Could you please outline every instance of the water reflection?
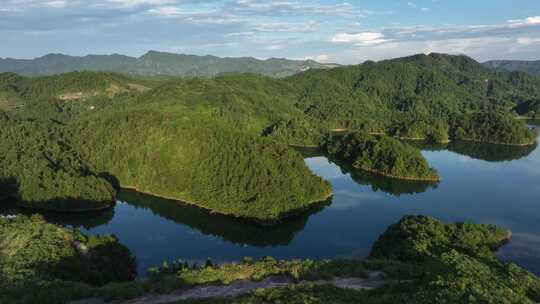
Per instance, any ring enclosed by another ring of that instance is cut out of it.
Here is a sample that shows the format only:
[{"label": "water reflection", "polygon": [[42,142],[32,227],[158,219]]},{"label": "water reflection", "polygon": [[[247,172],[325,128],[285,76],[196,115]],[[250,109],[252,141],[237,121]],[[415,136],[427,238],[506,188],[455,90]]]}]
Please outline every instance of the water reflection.
[{"label": "water reflection", "polygon": [[[395,179],[386,177],[362,170],[357,169],[348,163],[334,158],[329,159],[331,164],[335,164],[340,168],[340,172],[337,172],[337,177],[349,174],[352,179],[358,184],[368,186],[375,192],[381,191],[392,195],[398,197],[404,194],[415,194],[422,193],[430,189],[436,189],[438,185],[438,182],[415,181]],[[297,148],[303,157],[309,159],[322,158],[327,159],[323,152],[315,148]],[[336,173],[332,174],[328,172],[322,172],[323,179],[331,179]],[[322,165],[328,167],[328,166],[329,165]]]},{"label": "water reflection", "polygon": [[540,236],[532,233],[513,233],[511,242],[498,250],[496,254],[500,258],[506,260],[519,261],[520,265],[535,273],[540,273]]},{"label": "water reflection", "polygon": [[424,151],[442,151],[447,150],[476,159],[491,162],[500,162],[517,160],[528,156],[537,148],[537,144],[526,146],[518,146],[500,145],[481,143],[476,143],[461,141],[454,141],[447,144],[433,144],[415,141],[417,142],[409,142],[409,144],[413,145]]},{"label": "water reflection", "polygon": [[349,174],[352,179],[357,183],[361,185],[370,186],[373,192],[381,191],[392,195],[398,197],[404,194],[417,194],[425,192],[430,189],[436,189],[439,183],[438,182],[416,181],[394,179],[375,174],[362,170],[357,169],[345,162],[334,159],[330,161],[339,166],[343,174]]},{"label": "water reflection", "polygon": [[203,209],[193,206],[179,203],[175,201],[155,197],[129,190],[122,190],[118,199],[138,208],[149,210],[154,214],[173,221],[178,224],[185,225],[197,230],[203,234],[215,236],[235,244],[255,246],[260,247],[284,245],[288,245],[294,238],[296,233],[303,230],[309,217],[314,214],[322,210],[329,202],[321,204],[312,208],[306,213],[300,216],[288,219],[277,225],[269,227],[256,224],[250,221],[235,218],[211,213]]},{"label": "water reflection", "polygon": [[[64,213],[43,211],[39,211],[40,214],[49,222],[65,226],[77,228],[92,229],[109,223],[115,217],[115,208],[109,208],[104,210],[72,213]],[[17,214],[29,216],[38,212],[35,211],[18,207],[14,201],[10,200],[4,200],[2,203],[0,200],[0,215],[17,215]]]}]

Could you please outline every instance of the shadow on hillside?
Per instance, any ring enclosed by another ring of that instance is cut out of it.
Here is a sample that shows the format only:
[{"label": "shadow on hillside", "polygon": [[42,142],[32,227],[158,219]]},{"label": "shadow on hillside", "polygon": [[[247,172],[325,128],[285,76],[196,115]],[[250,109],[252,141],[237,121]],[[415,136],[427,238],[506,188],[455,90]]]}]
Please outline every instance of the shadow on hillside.
[{"label": "shadow on hillside", "polygon": [[5,201],[9,199],[13,199],[16,195],[18,192],[18,185],[15,179],[10,178],[4,179],[0,179],[0,202]]},{"label": "shadow on hillside", "polygon": [[138,208],[146,209],[161,217],[171,220],[178,224],[185,225],[197,230],[206,235],[212,235],[237,244],[261,247],[284,245],[289,244],[297,233],[303,230],[310,216],[323,210],[330,202],[326,202],[312,208],[306,212],[298,216],[287,219],[275,226],[262,226],[248,220],[239,219],[228,216],[213,214],[204,209],[198,207],[185,204],[177,201],[164,199],[144,194],[131,190],[122,190],[119,195],[119,200],[127,203]]}]

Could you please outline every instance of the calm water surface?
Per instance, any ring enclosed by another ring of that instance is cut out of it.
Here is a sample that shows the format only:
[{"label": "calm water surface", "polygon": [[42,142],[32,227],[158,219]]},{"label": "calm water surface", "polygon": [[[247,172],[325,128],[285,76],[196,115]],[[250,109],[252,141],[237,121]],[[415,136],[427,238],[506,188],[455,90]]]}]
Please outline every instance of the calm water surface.
[{"label": "calm water surface", "polygon": [[50,220],[77,227],[90,234],[114,234],[137,256],[140,274],[144,274],[148,267],[179,258],[190,261],[199,261],[208,258],[218,261],[239,260],[246,256],[259,257],[270,255],[279,258],[325,258],[366,256],[377,237],[390,225],[405,215],[430,215],[445,221],[466,221],[497,224],[513,230],[514,239],[497,253],[500,257],[517,263],[540,275],[540,149],[456,143],[446,146],[421,146],[423,153],[431,165],[439,171],[442,181],[438,184],[403,182],[378,177],[351,169],[314,153],[307,153],[305,161],[312,171],[328,180],[333,186],[335,194],[330,205],[272,228],[265,228],[243,221],[209,214],[199,209],[128,191],[122,193],[114,209],[97,214],[65,218],[47,216]]}]

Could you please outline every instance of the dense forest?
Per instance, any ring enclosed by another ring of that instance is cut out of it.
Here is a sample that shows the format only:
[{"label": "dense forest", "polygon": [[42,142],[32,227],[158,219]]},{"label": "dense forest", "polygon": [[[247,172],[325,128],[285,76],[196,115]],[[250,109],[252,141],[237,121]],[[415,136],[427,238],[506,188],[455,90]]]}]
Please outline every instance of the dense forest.
[{"label": "dense forest", "polygon": [[451,129],[451,137],[456,140],[481,142],[488,143],[512,145],[531,145],[535,143],[538,133],[533,129],[518,127],[522,124],[519,121],[512,117],[503,113],[493,112],[488,113],[475,113],[458,117],[450,121]]},{"label": "dense forest", "polygon": [[[257,281],[273,277],[291,281],[286,287],[261,288],[233,298],[187,300],[174,303],[232,303],[236,304],[261,303],[275,304],[326,303],[404,303],[414,299],[414,303],[433,303],[434,299],[439,303],[537,303],[540,299],[540,278],[513,264],[499,261],[493,252],[508,241],[511,235],[509,231],[496,226],[465,223],[455,223],[445,224],[431,217],[417,216],[407,216],[388,228],[375,243],[369,257],[365,259],[331,260],[314,261],[308,260],[279,261],[269,257],[256,261],[246,257],[242,262],[227,264],[216,264],[209,260],[204,264],[191,264],[181,260],[167,262],[149,270],[147,279],[113,283],[102,286],[100,279],[123,281],[129,278],[132,261],[127,252],[110,237],[89,237],[44,223],[38,218],[23,218],[12,220],[0,220],[0,225],[6,227],[0,240],[7,240],[4,235],[12,235],[13,231],[26,231],[8,248],[21,253],[3,260],[1,275],[6,276],[10,279],[0,281],[0,301],[10,303],[30,303],[37,300],[44,304],[63,303],[78,299],[92,298],[93,303],[131,299],[143,296],[169,293],[210,284],[218,286],[230,284],[240,280]],[[344,289],[330,284],[316,285],[310,282],[340,278],[366,278],[374,271],[383,273],[384,285],[373,289]],[[47,246],[22,247],[17,245],[32,240],[21,236],[36,229],[43,231]],[[36,256],[35,263],[25,265],[24,276],[15,276],[10,267],[17,264],[21,257]],[[52,264],[58,261],[68,261],[74,266],[50,272],[40,266],[45,260]],[[90,255],[92,262],[81,266],[80,261],[86,258],[78,253],[77,248],[86,248],[91,251],[101,249],[104,244],[109,244],[96,255]],[[92,267],[98,265],[115,273],[103,273],[96,278]],[[66,241],[54,242],[57,234],[67,234]]]},{"label": "dense forest", "polygon": [[[502,118],[498,115],[487,116],[483,124],[474,126],[478,134],[487,133],[489,138],[472,136],[470,140],[517,144],[530,144],[532,135],[523,122],[513,120],[513,108],[520,102],[540,95],[540,81],[537,77],[521,73],[499,73],[491,71],[475,61],[465,56],[454,56],[439,54],[414,56],[375,63],[369,62],[356,66],[342,67],[324,71],[311,71],[293,76],[288,81],[294,85],[298,95],[296,106],[312,119],[317,126],[323,126],[327,129],[350,129],[376,133],[382,133],[405,138],[424,138],[434,141],[445,141],[454,138],[460,123],[467,125],[471,115],[486,116],[494,112],[501,113]],[[494,130],[490,124],[501,124],[500,129]]]},{"label": "dense forest", "polygon": [[400,141],[387,136],[382,136],[370,135],[366,133],[348,133],[350,134],[329,136],[323,143],[323,148],[329,156],[351,163],[353,167],[392,178],[413,180],[432,181],[438,181],[439,177],[435,169],[429,167],[429,165],[418,149]]},{"label": "dense forest", "polygon": [[69,141],[71,137],[66,129],[53,123],[15,119],[0,111],[0,140],[2,144],[0,148],[0,188],[5,196],[17,198],[20,205],[36,209],[45,209],[61,211],[76,211],[102,209],[111,206],[114,202],[116,191],[110,183],[102,176],[94,172]]},{"label": "dense forest", "polygon": [[78,135],[74,139],[88,161],[101,171],[114,175],[120,182],[121,186],[164,197],[172,198],[208,209],[221,214],[271,221],[305,210],[312,204],[326,200],[331,194],[330,186],[320,178],[311,173],[298,153],[285,145],[265,138],[259,138],[243,131],[235,129],[232,124],[214,118],[198,105],[191,107],[178,102],[171,105],[162,104],[158,107],[154,104],[144,104],[117,110],[110,109],[107,113],[98,113],[81,118],[74,127]]},{"label": "dense forest", "polygon": [[14,219],[8,219],[0,218],[0,279],[0,303],[34,303],[39,302],[62,303],[54,297],[72,292],[68,290],[58,293],[51,293],[45,298],[39,298],[44,295],[36,294],[34,291],[55,287],[61,289],[63,285],[76,284],[86,284],[99,286],[114,282],[122,282],[134,279],[136,274],[136,262],[126,247],[120,244],[114,236],[87,236],[78,231],[64,228],[47,223],[42,217],[35,215],[31,217],[20,216]]},{"label": "dense forest", "polygon": [[[307,169],[300,154],[288,146],[323,146],[328,134],[336,130],[442,142],[459,139],[510,145],[533,145],[538,134],[516,118],[514,110],[521,102],[540,98],[540,80],[534,76],[516,72],[510,73],[494,72],[468,57],[432,54],[323,70],[312,70],[281,79],[245,74],[228,75],[211,78],[137,78],[106,72],[78,72],[46,77],[28,78],[9,73],[0,75],[0,106],[5,112],[0,136],[7,144],[2,146],[4,160],[0,166],[0,177],[20,201],[22,205],[53,209],[89,209],[86,204],[103,206],[113,200],[118,187],[127,187],[158,196],[179,200],[222,214],[271,222],[304,211],[331,196],[330,186]],[[356,167],[398,177],[435,180],[437,176],[416,149],[386,136],[370,137],[357,149],[346,143],[340,157],[354,162]],[[339,144],[330,153],[340,154]]]}]

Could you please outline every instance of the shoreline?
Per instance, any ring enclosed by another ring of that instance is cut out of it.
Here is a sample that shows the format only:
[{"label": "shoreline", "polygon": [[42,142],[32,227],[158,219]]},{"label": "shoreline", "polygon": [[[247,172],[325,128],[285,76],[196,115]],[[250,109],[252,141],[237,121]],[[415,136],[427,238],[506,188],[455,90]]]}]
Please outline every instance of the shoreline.
[{"label": "shoreline", "polygon": [[[531,142],[527,143],[511,143],[488,141],[484,141],[473,139],[447,139],[449,140],[438,141],[434,143],[447,144],[453,141],[464,141],[477,143],[484,144],[500,145],[513,146],[521,146],[521,147],[533,145],[537,143],[536,139]],[[368,132],[368,134],[373,135],[378,135],[387,136],[401,140],[422,141],[427,141],[427,137],[415,137],[395,136],[389,135],[383,132]],[[340,133],[343,132],[355,132],[355,130],[347,129],[331,129],[330,132]],[[529,118],[519,118],[517,119],[530,120],[536,120]]]},{"label": "shoreline", "polygon": [[537,139],[529,143],[523,143],[521,144],[513,143],[495,142],[483,141],[472,139],[459,139],[459,141],[469,142],[483,144],[499,145],[503,146],[507,146],[522,147],[531,146],[537,144]]},{"label": "shoreline", "polygon": [[27,210],[41,211],[46,212],[63,213],[67,214],[72,213],[87,213],[103,211],[113,207],[114,206],[116,202],[116,197],[114,200],[110,202],[111,203],[106,206],[95,208],[73,209],[66,209],[48,208],[44,208],[27,206],[19,204],[16,201],[14,206]]},{"label": "shoreline", "polygon": [[417,177],[419,178],[397,176],[385,173],[378,170],[361,167],[357,167],[353,165],[354,168],[372,173],[378,175],[385,177],[390,178],[409,181],[426,182],[440,182],[441,180],[440,176],[431,178],[423,178]]},{"label": "shoreline", "polygon": [[315,149],[316,148],[320,148],[320,146],[318,145],[309,145],[293,144],[286,144],[289,146],[295,148],[311,148]]},{"label": "shoreline", "polygon": [[133,186],[127,186],[121,185],[120,188],[126,190],[131,190],[143,194],[153,196],[159,198],[173,201],[177,204],[183,204],[193,206],[201,209],[206,211],[211,214],[221,215],[237,219],[248,220],[263,226],[271,226],[276,225],[283,221],[293,217],[298,216],[304,213],[310,209],[316,207],[316,205],[321,204],[327,201],[333,196],[333,191],[331,191],[325,195],[323,199],[316,199],[308,202],[306,206],[290,210],[281,214],[278,218],[272,219],[263,219],[254,217],[240,216],[232,214],[229,214],[210,209],[210,208],[199,205],[195,202],[185,200],[166,196],[157,194],[147,191],[140,191],[137,187]]}]

